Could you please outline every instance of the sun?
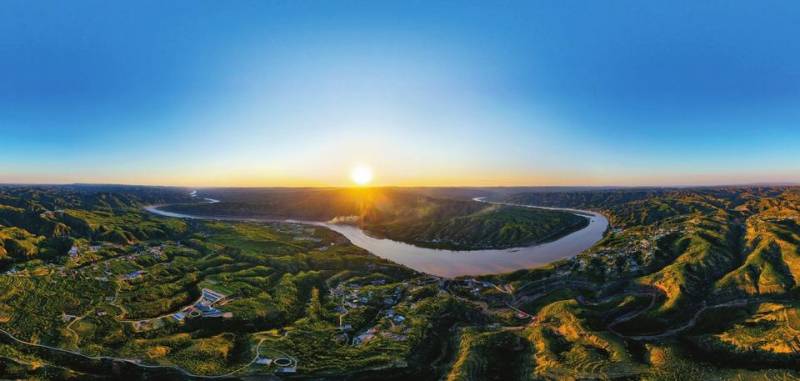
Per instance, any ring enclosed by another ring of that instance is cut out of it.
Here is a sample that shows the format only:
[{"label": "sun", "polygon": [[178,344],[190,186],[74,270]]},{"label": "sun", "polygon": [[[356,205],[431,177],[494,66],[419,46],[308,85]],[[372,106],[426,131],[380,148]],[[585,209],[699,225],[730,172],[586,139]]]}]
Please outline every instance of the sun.
[{"label": "sun", "polygon": [[362,186],[367,184],[371,182],[373,178],[373,173],[370,167],[363,165],[358,165],[353,167],[350,174],[351,180],[356,184]]}]

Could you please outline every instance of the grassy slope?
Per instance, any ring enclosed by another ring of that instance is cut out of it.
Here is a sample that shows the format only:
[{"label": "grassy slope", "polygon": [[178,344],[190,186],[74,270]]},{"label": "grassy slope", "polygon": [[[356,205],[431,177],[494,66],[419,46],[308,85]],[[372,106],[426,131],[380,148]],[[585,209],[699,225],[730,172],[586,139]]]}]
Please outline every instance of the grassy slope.
[{"label": "grassy slope", "polygon": [[366,222],[364,228],[372,234],[427,247],[458,249],[504,248],[524,246],[557,238],[586,226],[588,222],[587,218],[568,213],[546,210],[490,205],[480,205],[484,207],[466,215],[460,212],[436,211],[416,213],[413,217],[390,217],[376,218],[377,222]]},{"label": "grassy slope", "polygon": [[216,215],[327,220],[343,216],[355,216],[359,225],[371,234],[427,247],[462,249],[504,248],[528,245],[556,238],[582,228],[588,223],[588,219],[566,212],[491,205],[471,201],[434,198],[409,192],[390,189],[303,189],[299,190],[281,190],[222,193],[223,202],[212,204],[189,204],[168,206],[166,210],[202,215]]},{"label": "grassy slope", "polygon": [[[185,245],[170,244],[164,258],[145,258],[109,263],[111,271],[119,276],[135,269],[147,270],[141,279],[122,282],[118,301],[130,318],[143,318],[168,313],[196,297],[201,287],[218,289],[238,297],[225,308],[235,316],[222,325],[190,323],[137,333],[96,311],[123,313],[107,303],[116,286],[97,279],[106,270],[86,265],[84,275],[63,279],[44,267],[31,268],[23,277],[1,277],[0,319],[4,327],[25,338],[77,348],[88,353],[108,353],[142,358],[151,363],[180,364],[198,372],[215,373],[234,368],[249,360],[256,342],[264,338],[264,350],[273,355],[289,351],[301,359],[301,373],[330,376],[387,368],[385,375],[425,366],[430,359],[416,359],[413,354],[432,346],[431,331],[460,332],[452,353],[453,362],[441,376],[453,379],[552,379],[629,377],[635,379],[791,379],[799,376],[790,369],[800,360],[797,294],[800,192],[796,189],[706,189],[656,193],[642,197],[595,195],[585,199],[603,201],[579,206],[606,210],[626,230],[612,234],[583,255],[545,267],[486,279],[512,286],[521,306],[537,316],[534,324],[517,320],[509,310],[493,317],[465,318],[454,299],[435,285],[415,285],[411,274],[349,246],[327,230],[282,230],[274,226],[221,223],[191,223],[180,229],[170,229],[154,220],[109,212],[108,200],[73,209],[85,212],[84,221],[127,231],[139,242],[134,225],[179,236]],[[326,291],[342,283],[363,284],[360,296],[372,293],[378,301],[397,286],[405,289],[396,310],[408,317],[408,332],[394,328],[381,314],[381,303],[357,308],[345,319],[360,331],[374,325],[394,334],[408,334],[407,342],[384,338],[356,348],[339,342],[333,301]],[[447,215],[423,201],[418,207],[379,217],[413,222],[417,212],[429,219]],[[698,324],[668,337],[640,341],[617,336],[662,332],[696,318]],[[38,233],[15,233],[6,225],[6,235],[28,243],[49,237]],[[60,313],[91,314],[67,331]],[[452,331],[436,326],[447,318],[478,327]],[[125,243],[125,248],[99,252],[97,258],[114,258],[138,250]],[[489,287],[489,303],[501,309],[507,295]],[[568,281],[541,288],[524,288],[528,283],[560,277]],[[308,313],[314,287],[321,291],[320,312]],[[701,311],[704,306],[746,299],[747,304]],[[658,298],[641,295],[626,295],[631,290],[654,292]],[[610,331],[609,323],[630,313],[636,317],[616,323]],[[320,238],[320,242],[292,239],[297,235]],[[27,372],[12,364],[13,375]],[[375,279],[385,279],[386,285],[370,285]],[[10,208],[26,209],[5,199]],[[544,292],[546,297],[524,299]],[[492,321],[507,327],[489,326]]]},{"label": "grassy slope", "polygon": [[[629,372],[645,379],[717,379],[798,377],[789,370],[746,371],[740,367],[787,367],[800,361],[800,335],[796,302],[800,269],[800,191],[796,188],[748,188],[744,189],[715,189],[621,193],[616,191],[597,194],[564,195],[563,204],[558,204],[559,194],[510,196],[511,201],[538,202],[548,200],[554,205],[601,209],[611,214],[611,220],[628,229],[613,234],[574,261],[559,262],[547,269],[517,272],[504,277],[519,287],[531,282],[551,277],[558,271],[569,271],[569,279],[597,281],[596,291],[614,282],[618,285],[601,295],[613,295],[628,287],[649,290],[659,295],[650,309],[646,297],[632,310],[645,309],[643,313],[615,324],[615,330],[628,336],[662,332],[689,322],[702,307],[729,302],[753,301],[743,306],[708,309],[697,315],[697,324],[663,339],[653,339],[646,345],[604,334],[605,326],[624,310],[619,306],[609,309],[576,304],[571,293],[552,293],[543,303],[525,303],[538,312],[538,321],[530,338],[537,346],[537,352],[531,361],[536,364],[536,374],[544,378],[613,377]],[[619,264],[631,260],[640,266],[635,270]],[[657,241],[649,239],[659,233]]]}]

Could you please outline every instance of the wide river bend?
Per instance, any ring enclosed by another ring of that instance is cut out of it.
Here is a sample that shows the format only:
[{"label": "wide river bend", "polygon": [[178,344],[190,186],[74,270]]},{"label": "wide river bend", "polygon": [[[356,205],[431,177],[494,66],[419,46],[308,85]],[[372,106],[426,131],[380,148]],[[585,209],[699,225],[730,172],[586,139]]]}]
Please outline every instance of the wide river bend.
[{"label": "wide river bend", "polygon": [[[372,237],[356,226],[310,221],[282,220],[286,222],[298,223],[326,227],[343,235],[355,245],[376,255],[424,273],[450,278],[459,276],[509,272],[521,269],[534,268],[561,259],[573,257],[589,248],[602,238],[608,227],[608,220],[602,215],[591,211],[559,208],[542,208],[567,211],[582,215],[590,219],[589,224],[582,229],[550,242],[524,247],[506,249],[458,251],[426,248],[387,239]],[[276,222],[274,219],[216,217],[198,216],[165,211],[156,206],[147,206],[146,210],[157,215],[180,218],[218,220],[261,222]],[[482,198],[475,201],[483,202]],[[515,206],[534,207],[525,205]]]}]

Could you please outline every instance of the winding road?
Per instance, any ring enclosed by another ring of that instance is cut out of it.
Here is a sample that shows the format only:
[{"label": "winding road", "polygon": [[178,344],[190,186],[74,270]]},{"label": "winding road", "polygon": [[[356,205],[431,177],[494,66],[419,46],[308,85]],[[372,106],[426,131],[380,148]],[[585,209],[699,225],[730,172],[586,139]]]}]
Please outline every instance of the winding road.
[{"label": "winding road", "polygon": [[[696,311],[689,320],[675,327],[661,332],[644,335],[627,335],[614,328],[620,324],[635,319],[653,308],[662,294],[655,290],[630,290],[598,300],[590,302],[581,297],[577,298],[578,303],[585,306],[596,306],[607,302],[613,299],[629,296],[647,296],[651,298],[648,305],[638,310],[621,315],[606,325],[606,330],[619,337],[636,341],[651,341],[673,336],[694,327],[702,314],[711,309],[730,307],[742,307],[749,304],[766,302],[785,303],[791,303],[791,300],[785,299],[764,297],[742,298],[710,305],[703,301],[700,308]],[[516,291],[517,293],[535,283],[542,290],[532,295],[513,295],[511,301],[507,304],[510,309],[528,314],[515,307],[524,303],[534,301],[562,287],[592,288],[596,285],[589,282],[575,281],[569,281],[558,279],[548,285],[544,282],[550,279],[544,279],[527,284]]]},{"label": "winding road", "polygon": [[265,339],[261,339],[256,347],[256,353],[251,361],[239,368],[221,375],[205,375],[195,374],[183,368],[176,366],[143,364],[137,359],[124,358],[109,356],[92,356],[84,354],[80,352],[57,347],[29,342],[18,338],[4,329],[0,329],[0,334],[3,334],[17,344],[64,353],[94,361],[108,360],[128,363],[142,368],[175,370],[185,376],[198,379],[217,379],[230,377],[239,372],[251,366],[260,356],[260,348]]}]

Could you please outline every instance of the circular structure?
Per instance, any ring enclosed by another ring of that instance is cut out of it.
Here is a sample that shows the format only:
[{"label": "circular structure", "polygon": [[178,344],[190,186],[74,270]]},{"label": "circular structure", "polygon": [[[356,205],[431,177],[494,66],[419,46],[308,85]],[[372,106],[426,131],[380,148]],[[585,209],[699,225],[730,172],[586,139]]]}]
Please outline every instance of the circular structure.
[{"label": "circular structure", "polygon": [[292,365],[293,361],[288,358],[282,357],[280,358],[276,358],[273,362],[276,366],[283,367],[287,367]]}]

